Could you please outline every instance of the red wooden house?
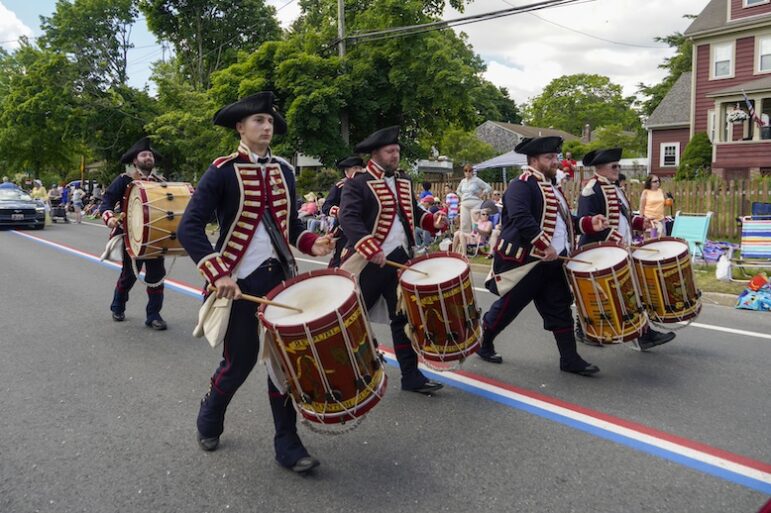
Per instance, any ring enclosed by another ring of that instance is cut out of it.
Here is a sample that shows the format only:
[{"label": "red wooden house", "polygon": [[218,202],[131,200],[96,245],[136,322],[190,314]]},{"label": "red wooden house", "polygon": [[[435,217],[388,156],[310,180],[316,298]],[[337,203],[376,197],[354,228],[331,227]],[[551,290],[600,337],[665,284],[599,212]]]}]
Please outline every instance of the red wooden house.
[{"label": "red wooden house", "polygon": [[[687,143],[695,133],[706,132],[713,144],[712,166],[713,174],[729,179],[744,178],[761,174],[771,174],[771,128],[769,121],[771,114],[771,0],[711,0],[685,33],[693,42],[693,62],[692,73],[684,73],[646,123],[649,134],[649,168],[653,174],[670,175],[675,173],[682,153]],[[751,117],[745,94],[756,117]]]}]

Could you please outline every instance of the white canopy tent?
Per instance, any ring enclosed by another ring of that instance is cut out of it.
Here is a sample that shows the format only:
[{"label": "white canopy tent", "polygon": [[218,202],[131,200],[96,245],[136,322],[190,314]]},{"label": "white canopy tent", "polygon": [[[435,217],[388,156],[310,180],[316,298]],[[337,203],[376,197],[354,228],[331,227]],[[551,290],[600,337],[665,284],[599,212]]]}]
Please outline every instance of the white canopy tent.
[{"label": "white canopy tent", "polygon": [[507,180],[506,168],[520,167],[521,166],[527,165],[527,156],[511,151],[480,163],[474,166],[474,170],[476,171],[493,168],[501,168],[501,181],[505,183]]}]

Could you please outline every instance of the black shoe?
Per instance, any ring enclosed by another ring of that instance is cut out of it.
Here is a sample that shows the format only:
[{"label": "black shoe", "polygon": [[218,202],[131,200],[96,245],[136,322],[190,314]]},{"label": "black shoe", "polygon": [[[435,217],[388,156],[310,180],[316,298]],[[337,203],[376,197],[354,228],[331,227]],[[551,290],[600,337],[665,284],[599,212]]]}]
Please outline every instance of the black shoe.
[{"label": "black shoe", "polygon": [[560,369],[565,372],[569,372],[583,376],[591,376],[599,372],[600,370],[597,366],[589,363],[579,358],[579,359],[567,364],[561,364]]},{"label": "black shoe", "polygon": [[656,331],[651,328],[650,327],[645,334],[638,339],[638,344],[641,350],[644,351],[663,344],[672,341],[676,336],[673,332],[667,332],[665,333]]},{"label": "black shoe", "polygon": [[219,440],[219,436],[206,438],[202,436],[199,431],[197,438],[199,445],[203,450],[208,452],[216,450],[218,448]]},{"label": "black shoe", "polygon": [[503,361],[501,356],[495,352],[494,346],[492,344],[488,345],[483,345],[478,349],[477,354],[484,360],[488,362],[493,363],[499,364]]},{"label": "black shoe", "polygon": [[146,320],[145,325],[153,329],[153,330],[162,331],[167,329],[167,324],[164,320],[160,319],[155,319],[151,320]]},{"label": "black shoe", "polygon": [[413,387],[407,388],[403,386],[402,390],[429,395],[443,388],[443,384],[430,380],[426,380],[423,384]]},{"label": "black shoe", "polygon": [[292,471],[299,474],[303,474],[307,473],[320,465],[320,461],[312,456],[308,455],[299,459],[294,465],[288,468]]},{"label": "black shoe", "polygon": [[121,322],[125,320],[125,313],[123,312],[114,312],[113,310],[112,315],[112,319],[117,322]]}]

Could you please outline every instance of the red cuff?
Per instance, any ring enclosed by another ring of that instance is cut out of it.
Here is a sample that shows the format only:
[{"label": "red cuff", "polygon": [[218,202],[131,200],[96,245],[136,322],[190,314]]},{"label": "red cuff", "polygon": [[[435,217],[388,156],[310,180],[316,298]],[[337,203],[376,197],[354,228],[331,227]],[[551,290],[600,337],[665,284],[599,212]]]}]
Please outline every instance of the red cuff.
[{"label": "red cuff", "polygon": [[329,211],[329,214],[331,217],[338,218],[339,206],[332,206]]},{"label": "red cuff", "polygon": [[376,254],[381,251],[381,249],[376,240],[374,236],[368,235],[358,241],[354,246],[357,252],[358,252],[368,260],[369,260]]},{"label": "red cuff", "polygon": [[594,234],[595,232],[592,225],[592,216],[585,216],[580,219],[579,227],[582,234]]},{"label": "red cuff", "polygon": [[546,250],[551,244],[550,238],[542,231],[531,241],[531,245],[532,245],[542,252]]},{"label": "red cuff", "polygon": [[427,212],[421,216],[419,225],[420,224],[421,228],[427,231],[432,234],[435,234],[437,230],[434,224],[434,214]]},{"label": "red cuff", "polygon": [[318,238],[318,235],[308,231],[305,231],[298,237],[296,247],[303,253],[308,255],[312,255],[312,247],[315,242]]},{"label": "red cuff", "polygon": [[102,214],[102,219],[106,226],[110,218],[116,217],[115,216],[115,215],[112,211],[108,210]]},{"label": "red cuff", "polygon": [[215,253],[200,261],[198,265],[198,269],[208,282],[213,285],[217,280],[225,276],[230,276],[230,270],[219,254]]},{"label": "red cuff", "polygon": [[643,231],[644,229],[644,221],[645,221],[644,217],[639,216],[635,216],[632,221],[632,230],[637,231]]}]

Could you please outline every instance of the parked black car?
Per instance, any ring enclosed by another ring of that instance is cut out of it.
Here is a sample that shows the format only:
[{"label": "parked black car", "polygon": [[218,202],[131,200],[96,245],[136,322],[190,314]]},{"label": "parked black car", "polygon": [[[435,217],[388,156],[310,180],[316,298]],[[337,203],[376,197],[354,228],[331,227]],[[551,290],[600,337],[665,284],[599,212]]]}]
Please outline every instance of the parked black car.
[{"label": "parked black car", "polygon": [[39,201],[33,200],[30,195],[21,189],[17,188],[0,188],[0,226],[31,226],[37,229],[43,229],[45,226],[45,206]]}]

